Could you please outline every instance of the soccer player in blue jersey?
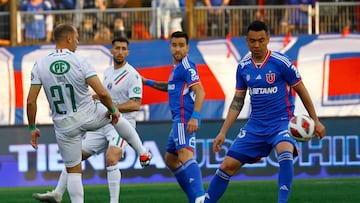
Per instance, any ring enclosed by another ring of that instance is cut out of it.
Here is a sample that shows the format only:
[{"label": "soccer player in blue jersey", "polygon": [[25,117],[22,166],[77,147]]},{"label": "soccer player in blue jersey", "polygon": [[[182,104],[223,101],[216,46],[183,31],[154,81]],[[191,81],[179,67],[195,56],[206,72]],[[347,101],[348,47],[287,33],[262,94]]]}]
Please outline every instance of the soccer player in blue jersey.
[{"label": "soccer player in blue jersey", "polygon": [[156,89],[168,92],[170,111],[171,109],[173,123],[166,149],[165,160],[168,167],[174,174],[180,186],[187,196],[190,203],[204,202],[204,190],[202,180],[202,174],[197,162],[194,158],[196,143],[195,133],[200,127],[200,113],[203,103],[205,95],[195,64],[191,62],[188,56],[189,44],[189,39],[187,34],[183,32],[178,31],[171,34],[170,44],[170,48],[173,58],[173,68],[169,78],[168,82],[162,82],[147,79],[143,77],[143,83]]},{"label": "soccer player in blue jersey", "polygon": [[225,120],[213,144],[213,152],[219,152],[224,142],[228,130],[237,118],[243,106],[246,93],[249,90],[251,105],[251,113],[247,122],[240,131],[238,135],[229,149],[220,167],[216,172],[211,181],[206,194],[205,202],[217,202],[224,193],[229,183],[230,178],[245,164],[250,164],[258,161],[263,157],[267,157],[273,148],[276,150],[279,165],[278,184],[278,203],[287,202],[291,188],[293,176],[293,157],[297,156],[296,143],[287,130],[289,121],[293,115],[294,107],[294,99],[292,93],[292,88],[296,91],[311,118],[315,121],[315,133],[318,139],[325,137],[325,128],[318,118],[311,99],[307,90],[302,82],[300,74],[296,68],[285,55],[274,51],[268,50],[267,46],[270,39],[267,26],[264,22],[258,21],[254,21],[249,25],[246,38],[247,44],[251,52],[243,58],[237,68],[236,79],[236,90]]}]

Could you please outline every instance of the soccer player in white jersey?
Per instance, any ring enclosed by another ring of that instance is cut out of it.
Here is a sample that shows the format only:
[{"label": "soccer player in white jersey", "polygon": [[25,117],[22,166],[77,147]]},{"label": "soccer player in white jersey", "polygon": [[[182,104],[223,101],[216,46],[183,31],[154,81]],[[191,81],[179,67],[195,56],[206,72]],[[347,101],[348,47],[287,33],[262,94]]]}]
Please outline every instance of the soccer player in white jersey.
[{"label": "soccer player in white jersey", "polygon": [[288,201],[292,183],[293,175],[293,157],[297,155],[296,144],[293,138],[289,135],[288,128],[289,119],[293,116],[294,106],[294,100],[292,92],[292,88],[296,91],[311,118],[315,121],[315,133],[318,139],[325,137],[325,128],[318,118],[311,99],[307,90],[302,82],[300,74],[297,69],[286,56],[278,52],[272,51],[267,48],[270,38],[266,24],[260,21],[254,21],[249,26],[246,41],[251,53],[250,53],[243,58],[237,68],[236,79],[236,90],[225,120],[220,131],[215,139],[212,147],[214,152],[219,152],[226,138],[227,131],[236,120],[244,104],[244,100],[247,90],[249,90],[252,111],[247,122],[240,131],[238,135],[229,149],[220,167],[216,172],[209,185],[206,196],[205,202],[217,202],[224,193],[228,185],[230,178],[245,164],[249,164],[257,162],[262,157],[267,157],[274,148],[277,155],[279,165],[278,184],[278,203],[283,203]]},{"label": "soccer player in white jersey", "polygon": [[[36,127],[37,98],[42,87],[43,87],[51,109],[57,143],[66,168],[67,174],[66,183],[71,202],[76,203],[84,203],[83,187],[81,179],[81,138],[86,131],[91,131],[99,129],[107,125],[112,127],[111,122],[119,134],[132,145],[132,146],[140,155],[140,163],[143,165],[149,164],[152,155],[143,147],[140,139],[136,131],[127,120],[121,117],[119,111],[111,100],[111,96],[101,83],[94,68],[82,57],[74,53],[77,47],[78,41],[78,33],[74,26],[67,24],[59,24],[54,30],[54,38],[56,45],[56,49],[49,55],[39,60],[35,63],[31,73],[31,86],[28,94],[27,103],[27,108],[28,122],[31,138],[30,142],[33,148],[37,149],[37,140],[40,135],[40,131]],[[89,90],[89,86],[94,90],[100,100],[104,105],[99,102],[94,102],[91,94]]]},{"label": "soccer player in white jersey", "polygon": [[[129,53],[129,41],[125,38],[120,37],[112,41],[112,47],[110,51],[113,56],[113,61],[114,65],[105,70],[103,84],[108,90],[117,109],[121,112],[121,116],[128,120],[133,127],[136,128],[136,115],[138,110],[140,109],[142,96],[142,82],[139,73],[125,60]],[[117,166],[119,158],[121,159],[127,144],[126,141],[119,136],[115,129],[110,126],[105,126],[99,130],[86,132],[86,133],[82,142],[82,157],[84,161],[94,154],[98,154],[106,150],[106,163],[107,175],[110,197],[110,203],[119,202],[120,187],[121,173]],[[64,193],[66,189],[66,182],[67,174],[66,170],[63,170],[60,176],[56,188],[52,191],[44,193],[34,193],[33,196],[37,200],[49,202],[61,202]]]}]

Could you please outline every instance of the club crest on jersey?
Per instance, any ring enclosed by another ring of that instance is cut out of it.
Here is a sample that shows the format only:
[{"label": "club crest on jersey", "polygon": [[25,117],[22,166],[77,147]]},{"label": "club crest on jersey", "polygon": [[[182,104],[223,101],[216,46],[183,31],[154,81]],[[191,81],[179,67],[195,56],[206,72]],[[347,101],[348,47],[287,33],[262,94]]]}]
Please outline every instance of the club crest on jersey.
[{"label": "club crest on jersey", "polygon": [[134,87],[133,90],[133,92],[137,94],[141,94],[141,88],[139,87]]},{"label": "club crest on jersey", "polygon": [[267,73],[266,76],[266,80],[268,84],[271,84],[275,82],[275,73]]},{"label": "club crest on jersey", "polygon": [[107,89],[111,90],[113,85],[111,82],[109,84],[108,82]]},{"label": "club crest on jersey", "polygon": [[58,75],[61,75],[67,73],[70,69],[70,65],[67,61],[61,60],[59,60],[54,62],[50,65],[50,69],[51,73]]}]

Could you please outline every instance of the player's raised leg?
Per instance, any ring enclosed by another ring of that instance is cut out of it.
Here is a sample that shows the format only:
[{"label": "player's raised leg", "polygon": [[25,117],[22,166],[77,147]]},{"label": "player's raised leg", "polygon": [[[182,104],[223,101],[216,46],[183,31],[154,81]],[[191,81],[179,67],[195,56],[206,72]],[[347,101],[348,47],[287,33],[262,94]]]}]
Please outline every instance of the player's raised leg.
[{"label": "player's raised leg", "polygon": [[125,118],[121,117],[118,122],[118,123],[114,125],[114,126],[116,130],[122,138],[126,140],[131,147],[140,155],[140,162],[142,166],[146,166],[150,164],[150,161],[152,157],[148,150],[144,147],[140,138],[134,127],[131,126],[131,125]]}]

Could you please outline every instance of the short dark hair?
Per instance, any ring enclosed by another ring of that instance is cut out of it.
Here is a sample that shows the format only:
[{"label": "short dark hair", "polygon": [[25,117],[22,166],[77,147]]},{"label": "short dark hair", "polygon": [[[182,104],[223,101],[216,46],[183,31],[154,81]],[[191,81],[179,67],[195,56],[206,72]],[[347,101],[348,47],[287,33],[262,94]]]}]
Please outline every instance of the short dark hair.
[{"label": "short dark hair", "polygon": [[257,21],[253,21],[248,27],[247,32],[252,31],[260,31],[264,30],[267,34],[268,32],[268,28],[266,24],[262,21],[256,20]]},{"label": "short dark hair", "polygon": [[188,44],[189,40],[189,39],[188,35],[184,32],[180,31],[177,31],[171,34],[171,38],[185,38],[186,40],[186,44]]},{"label": "short dark hair", "polygon": [[127,39],[123,37],[119,37],[112,40],[112,45],[116,44],[114,43],[117,42],[126,42],[129,47],[129,43],[128,39]]},{"label": "short dark hair", "polygon": [[55,41],[55,42],[59,42],[65,38],[68,34],[73,34],[77,31],[75,27],[71,24],[67,24],[63,23],[65,24],[58,24],[54,29],[53,33],[53,37]]}]

